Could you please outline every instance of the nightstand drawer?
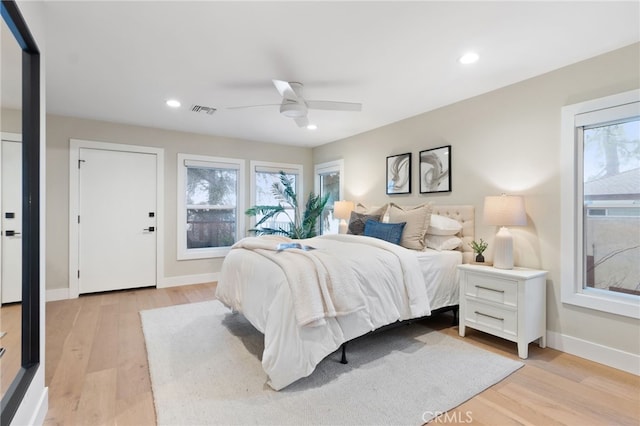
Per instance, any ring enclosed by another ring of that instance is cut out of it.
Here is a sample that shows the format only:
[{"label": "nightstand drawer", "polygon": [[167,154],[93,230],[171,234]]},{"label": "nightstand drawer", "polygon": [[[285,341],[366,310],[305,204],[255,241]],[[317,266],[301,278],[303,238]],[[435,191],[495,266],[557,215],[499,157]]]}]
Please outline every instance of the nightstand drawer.
[{"label": "nightstand drawer", "polygon": [[465,294],[481,300],[489,301],[515,307],[517,306],[517,281],[479,274],[468,273],[466,283]]},{"label": "nightstand drawer", "polygon": [[465,312],[463,313],[465,321],[468,325],[479,330],[487,332],[504,337],[512,338],[517,336],[517,311],[498,307],[487,304],[471,299],[467,298]]}]

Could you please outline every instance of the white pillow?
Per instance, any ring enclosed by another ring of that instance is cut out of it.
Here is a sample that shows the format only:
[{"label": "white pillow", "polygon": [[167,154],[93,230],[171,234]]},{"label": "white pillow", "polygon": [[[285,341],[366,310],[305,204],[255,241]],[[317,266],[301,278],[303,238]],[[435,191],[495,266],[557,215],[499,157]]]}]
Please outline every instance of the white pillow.
[{"label": "white pillow", "polygon": [[454,236],[436,235],[426,234],[426,243],[427,247],[440,251],[447,250],[454,250],[458,248],[464,242],[461,238]]},{"label": "white pillow", "polygon": [[442,235],[446,236],[450,235],[454,235],[461,231],[462,227],[461,223],[453,219],[443,216],[435,214],[432,214],[427,232],[427,234],[436,235]]}]

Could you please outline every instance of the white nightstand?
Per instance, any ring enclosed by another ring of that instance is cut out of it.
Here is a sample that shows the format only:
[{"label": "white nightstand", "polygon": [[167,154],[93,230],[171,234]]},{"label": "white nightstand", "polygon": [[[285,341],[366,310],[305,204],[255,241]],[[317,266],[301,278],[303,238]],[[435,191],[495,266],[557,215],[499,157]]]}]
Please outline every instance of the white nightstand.
[{"label": "white nightstand", "polygon": [[521,268],[506,270],[480,265],[463,264],[458,266],[460,275],[460,309],[459,336],[465,336],[465,327],[470,327],[517,343],[519,358],[528,358],[528,343],[537,339],[541,348],[546,347],[546,271]]}]

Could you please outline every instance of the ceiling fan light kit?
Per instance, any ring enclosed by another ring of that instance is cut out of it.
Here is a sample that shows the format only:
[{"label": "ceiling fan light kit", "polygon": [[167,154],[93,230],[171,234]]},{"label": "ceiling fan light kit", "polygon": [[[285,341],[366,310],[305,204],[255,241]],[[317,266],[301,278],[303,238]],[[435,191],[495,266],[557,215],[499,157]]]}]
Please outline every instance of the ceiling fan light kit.
[{"label": "ceiling fan light kit", "polygon": [[308,111],[307,106],[303,103],[295,101],[284,99],[280,107],[280,113],[289,118],[298,118],[306,116]]}]

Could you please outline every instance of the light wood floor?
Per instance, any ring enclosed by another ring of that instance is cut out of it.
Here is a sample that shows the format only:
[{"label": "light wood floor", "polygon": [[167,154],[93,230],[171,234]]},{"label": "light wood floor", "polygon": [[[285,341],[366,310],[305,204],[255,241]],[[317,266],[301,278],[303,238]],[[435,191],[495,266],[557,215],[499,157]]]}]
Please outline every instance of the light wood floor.
[{"label": "light wood floor", "polygon": [[0,333],[6,333],[0,339],[0,347],[4,348],[5,352],[0,359],[0,395],[4,395],[16,376],[20,368],[21,360],[21,303],[12,303],[0,306]]},{"label": "light wood floor", "polygon": [[[215,283],[163,289],[142,289],[85,296],[76,299],[46,303],[47,332],[45,381],[49,389],[49,409],[45,425],[152,425],[156,422],[144,340],[138,311],[173,305],[214,299]],[[550,349],[541,349],[532,343],[525,366],[501,382],[432,422],[483,425],[640,425],[640,378],[636,376]],[[465,342],[517,359],[516,344],[469,329]],[[442,317],[425,320],[425,324],[458,339],[457,328],[450,325],[450,318]]]}]

